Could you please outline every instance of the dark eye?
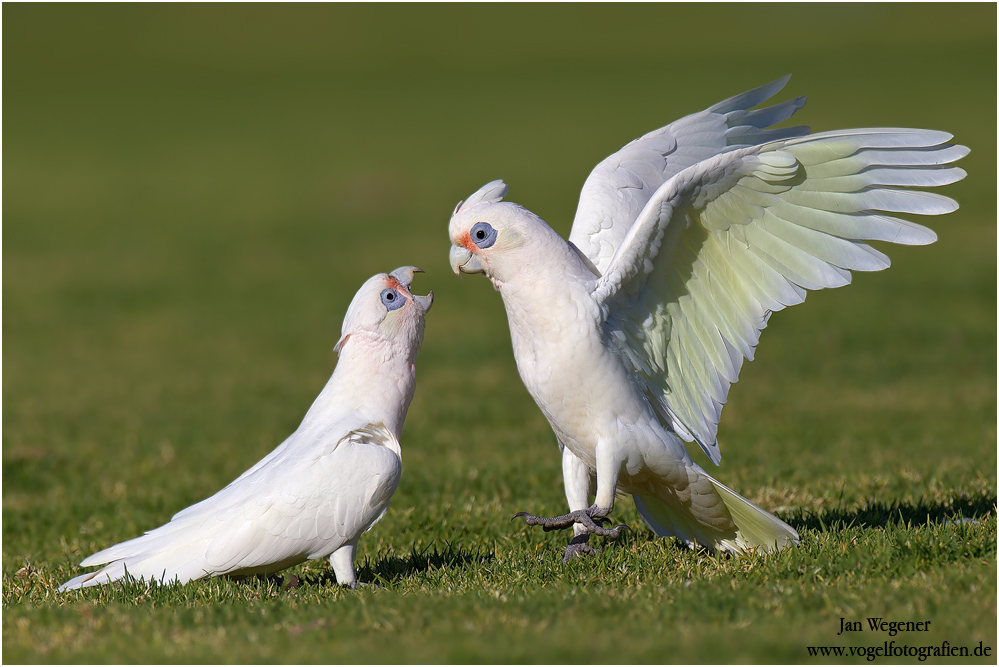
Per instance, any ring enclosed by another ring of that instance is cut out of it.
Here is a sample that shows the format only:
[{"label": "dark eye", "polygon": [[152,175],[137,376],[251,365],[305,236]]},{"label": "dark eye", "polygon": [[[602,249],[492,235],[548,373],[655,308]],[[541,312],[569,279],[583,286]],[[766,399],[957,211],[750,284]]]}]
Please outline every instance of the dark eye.
[{"label": "dark eye", "polygon": [[381,291],[381,301],[388,311],[393,311],[403,306],[405,302],[405,297],[403,296],[395,289],[388,288]]},{"label": "dark eye", "polygon": [[491,247],[494,243],[497,236],[496,230],[490,225],[484,222],[478,222],[471,228],[470,235],[471,239],[479,249]]}]

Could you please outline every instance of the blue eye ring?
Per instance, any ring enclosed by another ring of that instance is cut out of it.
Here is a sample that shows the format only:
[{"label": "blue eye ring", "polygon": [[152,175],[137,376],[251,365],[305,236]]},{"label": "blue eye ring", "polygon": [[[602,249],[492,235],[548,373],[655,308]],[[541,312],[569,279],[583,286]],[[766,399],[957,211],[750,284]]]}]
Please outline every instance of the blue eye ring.
[{"label": "blue eye ring", "polygon": [[390,288],[386,288],[381,293],[380,297],[383,304],[388,311],[393,311],[404,306],[406,299],[397,290]]},{"label": "blue eye ring", "polygon": [[478,248],[482,249],[491,247],[495,243],[497,236],[497,231],[489,224],[485,222],[479,222],[471,227],[469,234],[470,239]]}]

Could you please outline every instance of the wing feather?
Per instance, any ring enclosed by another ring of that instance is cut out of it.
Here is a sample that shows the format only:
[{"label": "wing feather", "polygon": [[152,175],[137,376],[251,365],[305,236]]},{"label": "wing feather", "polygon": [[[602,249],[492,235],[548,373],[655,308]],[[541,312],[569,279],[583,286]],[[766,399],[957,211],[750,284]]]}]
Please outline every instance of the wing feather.
[{"label": "wing feather", "polygon": [[835,267],[861,271],[879,271],[891,265],[886,255],[862,242],[816,231],[806,226],[794,224],[768,211],[762,217],[759,223],[763,230],[787,243],[793,248],[808,248],[811,255]]},{"label": "wing feather", "polygon": [[[742,364],[743,357],[752,358],[756,332],[754,325],[768,309],[763,305],[766,295],[753,283],[742,279],[735,271],[733,264],[719,262],[717,252],[704,252],[700,257],[704,270],[704,280],[691,290],[692,298],[698,301],[716,295],[719,331],[729,351],[730,361],[724,376],[731,382],[735,382]],[[716,243],[715,237],[705,243]]]},{"label": "wing feather", "polygon": [[[739,276],[747,287],[752,286],[759,290],[754,296],[761,304],[766,306],[765,312],[774,312],[800,303],[804,300],[806,292],[804,288],[787,279],[784,275],[763,260],[743,242],[735,240],[731,234],[724,234],[715,239],[716,247],[711,247],[710,243],[706,243],[710,252],[716,253],[717,262],[731,262]],[[752,356],[747,356],[751,361]]]},{"label": "wing feather", "polygon": [[369,528],[382,516],[401,475],[400,445],[392,434],[383,424],[369,424],[330,441],[328,445],[295,449],[291,437],[283,451],[296,455],[282,460],[280,468],[265,466],[254,467],[252,474],[244,475],[212,497],[196,505],[197,510],[178,513],[169,523],[134,539],[101,551],[83,561],[84,566],[112,563],[103,570],[83,578],[98,583],[106,581],[106,575],[116,578],[124,566],[134,577],[184,581],[201,576],[223,574],[250,574],[277,570],[310,558],[324,557]]},{"label": "wing feather", "polygon": [[822,262],[813,261],[813,257],[805,250],[797,247],[771,234],[760,226],[748,224],[728,230],[732,235],[743,240],[749,247],[751,251],[788,280],[808,290],[838,287],[848,284],[850,279],[849,273]]},{"label": "wing feather", "polygon": [[[942,132],[887,127],[787,137],[762,145],[727,150],[673,175],[656,190],[614,250],[594,288],[594,297],[603,307],[605,331],[645,384],[646,393],[680,436],[698,443],[715,463],[720,461],[716,429],[731,383],[736,381],[744,359],[750,359],[772,312],[802,302],[807,291],[849,284],[852,271],[877,271],[890,265],[889,257],[865,243],[874,240],[910,245],[930,244],[937,236],[928,228],[886,214],[940,215],[957,209],[957,202],[946,196],[907,188],[943,186],[962,179],[966,172],[949,164],[967,154],[967,147],[945,144],[952,136]],[[740,109],[732,117],[772,120],[788,110],[775,106],[757,115]]]},{"label": "wing feather", "polygon": [[799,97],[760,109],[751,109],[780,91],[790,78],[785,77],[719,103],[705,110],[685,117],[636,139],[597,165],[584,184],[569,240],[603,273],[634,222],[661,185],[679,172],[719,153],[745,146],[808,134],[806,127],[768,128],[774,124],[786,120],[805,104],[805,98]]}]

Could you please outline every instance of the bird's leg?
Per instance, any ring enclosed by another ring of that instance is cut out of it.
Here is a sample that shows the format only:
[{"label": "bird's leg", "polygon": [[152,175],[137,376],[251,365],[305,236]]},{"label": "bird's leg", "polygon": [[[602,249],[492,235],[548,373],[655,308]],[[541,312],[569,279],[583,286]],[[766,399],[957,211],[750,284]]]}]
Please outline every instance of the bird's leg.
[{"label": "bird's leg", "polygon": [[339,585],[353,589],[357,588],[358,584],[354,567],[354,559],[357,543],[357,537],[351,542],[345,544],[331,554],[329,559]]},{"label": "bird's leg", "polygon": [[[565,493],[570,511],[583,510],[589,505],[589,498],[591,494],[591,484],[592,476],[590,468],[572,453],[570,449],[560,444],[562,451],[562,465]],[[564,550],[563,564],[576,557],[596,555],[599,551],[588,544],[590,533],[579,523],[573,525],[574,536]]]},{"label": "bird's leg", "polygon": [[563,468],[567,500],[574,509],[567,514],[550,518],[540,517],[524,512],[517,513],[514,518],[523,517],[529,526],[540,525],[546,532],[570,527],[574,528],[575,536],[566,549],[564,560],[583,554],[593,555],[596,551],[586,543],[590,534],[606,537],[617,538],[626,525],[619,525],[613,528],[605,528],[601,525],[608,522],[607,516],[612,512],[620,465],[615,460],[613,446],[597,444],[597,484],[596,503],[584,509],[589,493],[590,472],[588,467],[563,446]]}]

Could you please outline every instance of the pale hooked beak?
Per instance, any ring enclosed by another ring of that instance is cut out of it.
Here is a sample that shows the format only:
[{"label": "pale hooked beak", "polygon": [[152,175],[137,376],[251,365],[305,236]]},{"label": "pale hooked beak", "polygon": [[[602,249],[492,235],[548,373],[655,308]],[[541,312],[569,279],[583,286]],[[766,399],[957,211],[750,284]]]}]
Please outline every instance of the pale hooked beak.
[{"label": "pale hooked beak", "polygon": [[416,273],[423,273],[423,270],[414,266],[407,266],[394,269],[389,275],[394,278],[404,287],[408,290]]},{"label": "pale hooked beak", "polygon": [[465,248],[457,245],[452,245],[450,250],[449,257],[452,270],[457,276],[461,273],[467,273],[469,274],[480,273],[485,270],[479,260],[472,252]]},{"label": "pale hooked beak", "polygon": [[434,296],[432,291],[426,295],[416,295],[411,293],[410,286],[416,273],[423,273],[423,270],[414,266],[399,267],[388,275],[397,280],[406,290],[410,290],[411,295],[419,308],[425,314],[429,311],[433,303]]},{"label": "pale hooked beak", "polygon": [[427,295],[412,295],[414,300],[425,315],[430,309],[433,303],[434,294],[431,290]]}]

